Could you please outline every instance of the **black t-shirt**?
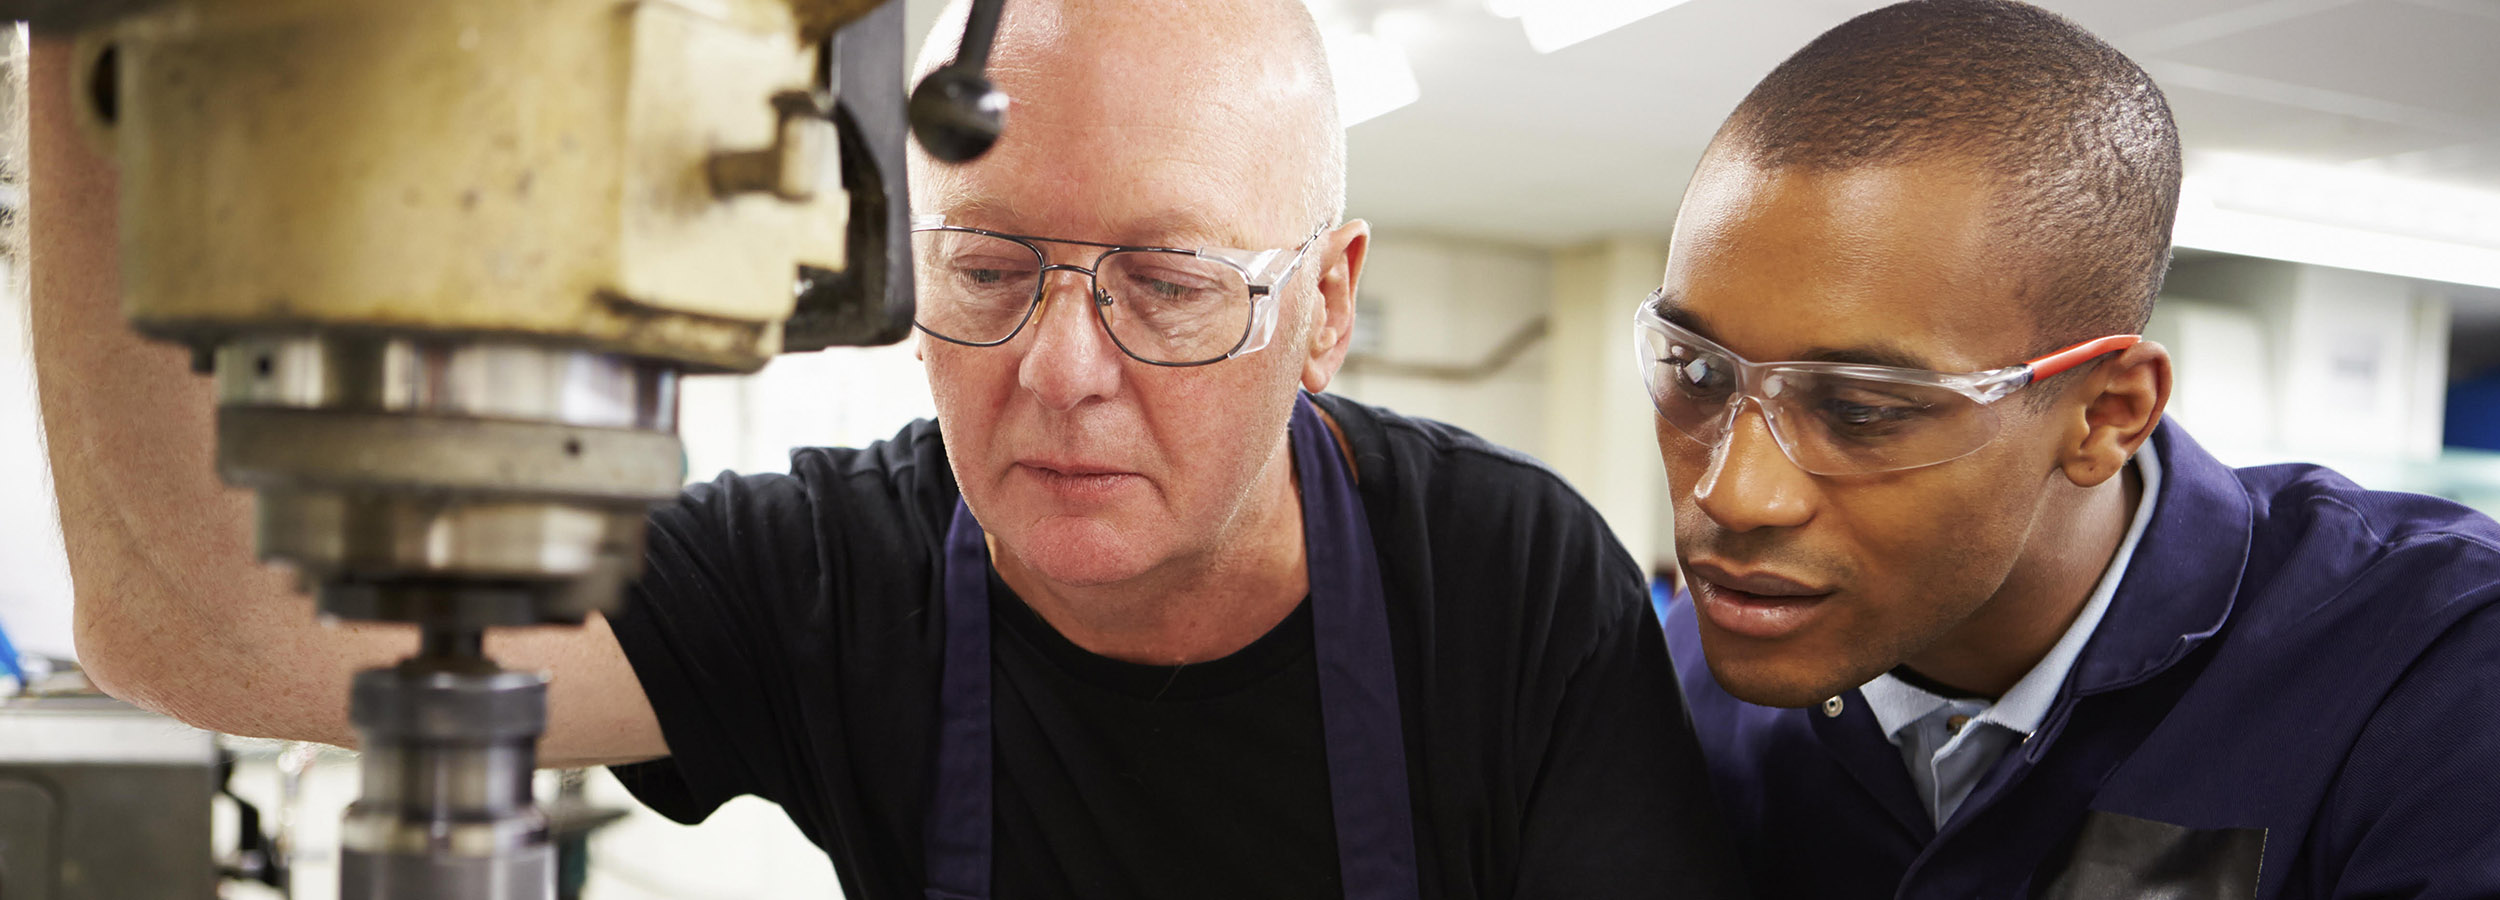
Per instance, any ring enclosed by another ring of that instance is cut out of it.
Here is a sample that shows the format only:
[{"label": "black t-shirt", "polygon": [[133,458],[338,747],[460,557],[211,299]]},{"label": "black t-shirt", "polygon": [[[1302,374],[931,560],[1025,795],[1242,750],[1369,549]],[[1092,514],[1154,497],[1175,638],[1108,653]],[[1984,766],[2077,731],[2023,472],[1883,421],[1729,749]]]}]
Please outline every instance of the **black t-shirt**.
[{"label": "black t-shirt", "polygon": [[[1455,429],[1324,395],[1317,398],[1350,443],[1386,589],[1409,769],[1423,898],[1727,897],[1738,893],[1699,757],[1640,573],[1587,504],[1543,466]],[[943,539],[958,495],[934,423],[923,421],[867,448],[798,450],[789,475],[721,476],[653,515],[647,570],[611,624],[657,715],[673,757],[616,770],[639,799],[678,821],[697,822],[730,798],[749,793],[777,802],[831,858],[853,900],[920,898],[940,671]],[[1137,665],[1091,654],[1060,636],[992,575],[996,890],[998,898],[1315,898],[1340,896],[1309,604],[1230,657],[1179,667]]]}]

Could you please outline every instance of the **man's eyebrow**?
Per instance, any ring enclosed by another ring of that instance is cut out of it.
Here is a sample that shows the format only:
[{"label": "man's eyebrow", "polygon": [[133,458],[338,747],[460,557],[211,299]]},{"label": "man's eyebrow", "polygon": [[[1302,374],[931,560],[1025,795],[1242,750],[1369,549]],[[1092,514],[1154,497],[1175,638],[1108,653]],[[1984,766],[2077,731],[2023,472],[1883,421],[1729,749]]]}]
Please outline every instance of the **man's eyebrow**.
[{"label": "man's eyebrow", "polygon": [[1661,288],[1651,302],[1651,306],[1661,319],[1686,330],[1716,342],[1718,338],[1699,316],[1683,306],[1680,294],[1674,290]]},{"label": "man's eyebrow", "polygon": [[1241,243],[1237,231],[1214,220],[1202,209],[1186,207],[1167,210],[1133,219],[1123,224],[1124,234],[1118,236],[1121,240],[1139,243],[1166,243],[1193,242],[1208,245],[1237,245]]},{"label": "man's eyebrow", "polygon": [[1887,344],[1875,343],[1833,348],[1814,348],[1800,357],[1799,361],[1827,362],[1923,370],[1934,370],[1933,365],[1920,355]]},{"label": "man's eyebrow", "polygon": [[[1816,347],[1797,357],[1775,362],[1823,362],[1927,370],[1932,370],[1933,366],[1925,357],[1890,344],[1878,342],[1836,347]],[[1662,291],[1652,305],[1661,319],[1715,342],[1722,341],[1698,314],[1681,305],[1681,296],[1674,291]]]}]

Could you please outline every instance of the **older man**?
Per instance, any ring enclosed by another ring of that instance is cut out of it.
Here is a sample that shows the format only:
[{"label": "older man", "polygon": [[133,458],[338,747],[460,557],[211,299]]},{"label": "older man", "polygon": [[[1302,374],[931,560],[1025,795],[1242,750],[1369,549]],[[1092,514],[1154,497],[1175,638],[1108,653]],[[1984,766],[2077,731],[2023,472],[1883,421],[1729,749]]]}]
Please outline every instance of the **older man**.
[{"label": "older man", "polygon": [[2500,703],[2500,526],[2456,504],[2365,490],[2314,466],[2227,469],[2161,416],[2172,385],[2167,351],[2137,339],[2162,284],[2181,174],[2178,137],[2159,89],[2127,58],[2055,14],[2000,0],[1936,0],[1889,6],[1834,28],[1781,65],[1744,100],[1715,138],[1686,196],[1664,285],[1638,315],[1690,598],[1667,622],[1710,766],[1763,892],[1790,898],[2489,897],[2500,895],[2500,841],[2488,800],[2500,791],[2500,730],[2483,711]]},{"label": "older man", "polygon": [[[607,763],[649,804],[689,822],[742,793],[774,799],[829,853],[854,897],[1719,897],[1729,893],[1697,756],[1636,568],[1586,505],[1546,469],[1450,428],[1319,395],[1346,353],[1368,227],[1340,221],[1343,142],[1314,25],[1296,2],[1019,2],[1010,4],[990,70],[1017,102],[1007,139],[975,165],[916,169],[923,351],[940,416],[866,449],[799,451],[788,476],[722,476],[654,515],[648,569],[619,615],[577,632],[498,639],[499,655],[555,671],[547,759]],[[404,650],[387,634],[320,632],[277,576],[248,566],[242,501],[205,480],[206,404],[196,391],[165,392],[181,362],[125,336],[111,312],[108,204],[57,133],[45,138],[41,359],[63,505],[79,579],[82,652],[112,690],[220,730],[347,742],[345,675]]]}]

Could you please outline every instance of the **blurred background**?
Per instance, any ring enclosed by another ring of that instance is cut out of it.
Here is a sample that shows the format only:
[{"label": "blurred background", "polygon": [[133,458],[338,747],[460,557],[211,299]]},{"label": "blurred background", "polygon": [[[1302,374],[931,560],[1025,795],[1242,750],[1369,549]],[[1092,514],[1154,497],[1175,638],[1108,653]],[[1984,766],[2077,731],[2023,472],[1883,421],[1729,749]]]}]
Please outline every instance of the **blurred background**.
[{"label": "blurred background", "polygon": [[[2045,3],[2113,42],[2160,81],[2179,119],[2189,166],[2174,268],[2150,333],[2176,355],[2180,382],[2170,415],[2227,462],[2323,461],[2367,486],[2439,494],[2500,514],[2500,53],[2500,0],[2055,0]],[[1840,0],[1308,0],[1327,32],[1351,142],[1350,214],[1373,222],[1375,241],[1362,286],[1354,355],[1332,390],[1407,413],[1450,421],[1545,460],[1592,499],[1637,558],[1670,560],[1668,508],[1648,411],[1626,348],[1631,307],[1658,283],[1679,195],[1712,129],[1761,75],[1820,31],[1881,3]],[[693,475],[785,469],[789,447],[876,441],[933,409],[909,345],[782,357],[758,377],[689,379],[681,424]],[[588,896],[597,899],[839,897],[830,866],[769,803],[744,799],[695,829],[637,812],[594,839]],[[25,338],[22,241],[0,256],[0,627],[26,656],[71,658],[69,591],[39,432]],[[298,897],[330,897],[337,811],[355,792],[346,753],[297,751]],[[273,805],[280,792],[279,745],[238,741],[237,793]],[[0,224],[24,226],[23,155],[14,143],[0,164]],[[595,772],[585,785],[589,803],[632,806],[611,780]],[[23,98],[14,61],[0,96],[13,121]],[[911,0],[916,40],[940,4]]]}]

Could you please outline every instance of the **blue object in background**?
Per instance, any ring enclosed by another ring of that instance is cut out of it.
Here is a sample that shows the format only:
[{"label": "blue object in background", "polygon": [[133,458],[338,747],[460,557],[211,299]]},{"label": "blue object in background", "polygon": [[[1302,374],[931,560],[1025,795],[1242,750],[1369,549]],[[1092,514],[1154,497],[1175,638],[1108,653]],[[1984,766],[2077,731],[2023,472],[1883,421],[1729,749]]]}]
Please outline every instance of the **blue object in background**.
[{"label": "blue object in background", "polygon": [[0,674],[16,679],[21,686],[26,685],[27,680],[20,666],[17,651],[9,640],[4,626],[0,626]]},{"label": "blue object in background", "polygon": [[2500,369],[2450,385],[2447,392],[2444,442],[2447,446],[2500,451]]},{"label": "blue object in background", "polygon": [[1659,621],[1664,623],[1669,608],[1673,601],[1677,592],[1675,584],[1668,578],[1660,576],[1653,576],[1649,583],[1651,603]]}]

